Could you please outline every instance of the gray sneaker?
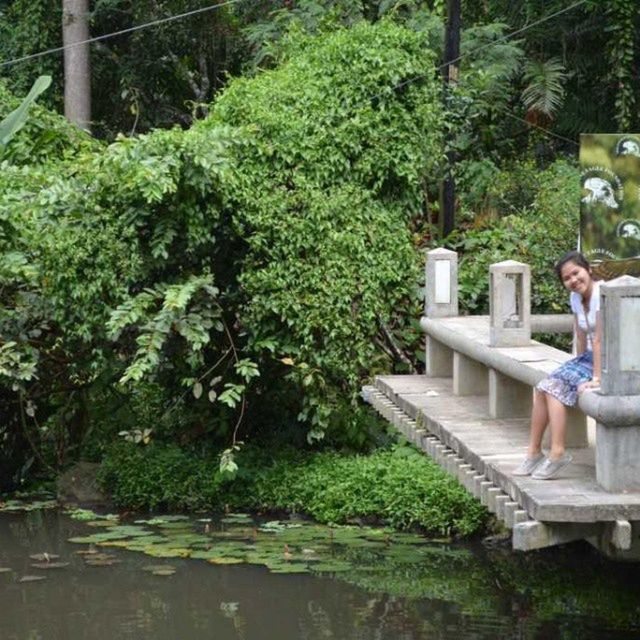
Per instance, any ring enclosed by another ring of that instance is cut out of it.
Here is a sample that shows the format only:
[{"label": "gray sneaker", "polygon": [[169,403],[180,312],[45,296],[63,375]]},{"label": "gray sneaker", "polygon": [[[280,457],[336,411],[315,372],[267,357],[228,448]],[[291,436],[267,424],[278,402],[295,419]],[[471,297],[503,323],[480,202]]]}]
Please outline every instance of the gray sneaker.
[{"label": "gray sneaker", "polygon": [[563,457],[557,460],[551,460],[547,458],[544,462],[540,464],[532,474],[532,478],[540,480],[548,480],[556,478],[561,470],[565,468],[572,460],[572,456],[566,453]]},{"label": "gray sneaker", "polygon": [[541,453],[537,454],[539,455],[532,457],[534,458],[527,457],[512,471],[512,475],[517,476],[527,476],[531,474],[537,468],[539,464],[543,462],[545,456]]}]

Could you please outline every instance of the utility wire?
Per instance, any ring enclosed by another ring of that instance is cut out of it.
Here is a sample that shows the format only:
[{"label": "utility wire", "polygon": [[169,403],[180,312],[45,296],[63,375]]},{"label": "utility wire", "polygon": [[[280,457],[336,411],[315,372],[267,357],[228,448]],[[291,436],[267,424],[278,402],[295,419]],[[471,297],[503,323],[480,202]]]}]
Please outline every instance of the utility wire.
[{"label": "utility wire", "polygon": [[[70,48],[104,40],[163,24],[212,11],[227,6],[238,4],[244,0],[228,0],[220,3],[159,19],[114,32],[105,34],[67,45],[53,48],[0,63],[0,68],[5,68],[23,62],[63,51]],[[563,9],[557,11],[517,30],[462,54],[453,60],[435,67],[437,72],[448,66],[480,51],[506,41],[579,6],[585,4],[588,0],[579,0],[579,1]],[[535,124],[531,123],[508,112],[502,111],[507,116],[520,121],[549,135],[578,146],[576,142]],[[391,90],[396,90],[423,78],[430,74],[420,74],[395,85]],[[383,94],[379,93],[371,98],[375,99]]]},{"label": "utility wire", "polygon": [[[528,30],[586,3],[588,0],[579,0],[579,1],[563,9],[557,11],[513,32],[504,35],[497,39],[479,46],[472,50],[461,54],[456,58],[440,65],[436,67],[436,71],[440,71],[446,67],[480,51],[508,40],[523,33]],[[393,88],[398,89],[430,75],[425,73],[408,79]]]},{"label": "utility wire", "polygon": [[471,51],[463,53],[456,58],[440,65],[435,69],[441,70],[453,63],[455,63],[468,56],[476,53],[484,49],[510,39],[525,32],[526,31],[575,8],[586,3],[588,0],[579,0],[579,1],[570,6],[555,12],[515,31],[504,35],[497,39],[479,46]]},{"label": "utility wire", "polygon": [[552,131],[534,123],[530,122],[525,119],[515,115],[506,110],[502,110],[503,115],[507,115],[506,116],[523,123],[540,131],[552,137],[554,137],[562,141],[567,142],[577,147],[580,147],[579,143],[574,140],[553,132]]},{"label": "utility wire", "polygon": [[[576,8],[581,5],[586,4],[587,0],[580,0],[573,4],[557,11],[517,30],[504,35],[497,39],[479,46],[470,51],[464,52],[456,58],[440,65],[436,67],[435,71],[440,71],[446,67],[464,58],[477,53],[482,50],[506,41],[548,21]],[[524,123],[546,134],[579,147],[579,145],[576,141],[555,133],[539,125],[535,124],[504,110],[501,110],[506,116]],[[412,77],[393,86],[391,90],[394,91],[423,78],[428,77],[431,73],[426,73]],[[374,99],[381,97],[384,93],[380,92],[371,98]]]},{"label": "utility wire", "polygon": [[10,66],[33,59],[60,52],[70,48],[104,40],[118,36],[148,28],[154,26],[175,21],[192,16],[201,14],[227,6],[238,4],[244,0],[227,0],[227,1],[179,14],[159,19],[114,32],[105,34],[67,45],[53,48],[0,63],[0,68],[4,68]]}]

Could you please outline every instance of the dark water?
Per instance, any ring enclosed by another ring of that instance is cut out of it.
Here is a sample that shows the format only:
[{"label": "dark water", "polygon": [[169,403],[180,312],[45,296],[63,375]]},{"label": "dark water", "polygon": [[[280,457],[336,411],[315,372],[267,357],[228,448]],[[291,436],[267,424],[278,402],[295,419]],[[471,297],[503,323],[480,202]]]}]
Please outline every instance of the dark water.
[{"label": "dark water", "polygon": [[[202,561],[171,559],[176,575],[160,577],[141,570],[151,559],[140,553],[110,549],[122,562],[110,567],[87,567],[67,538],[87,532],[87,526],[53,511],[22,514],[0,514],[0,567],[12,568],[12,572],[0,573],[0,640],[134,640],[318,639],[362,640],[469,639],[640,638],[640,567],[610,563],[584,545],[575,545],[559,550],[527,556],[502,549],[440,544],[429,545],[420,564],[383,560],[359,551],[352,554],[353,570],[335,575],[277,575],[262,567],[244,565],[214,566]],[[29,554],[44,552],[55,553],[71,563],[67,568],[45,572],[30,568]],[[21,576],[46,572],[46,581],[19,584]]]}]

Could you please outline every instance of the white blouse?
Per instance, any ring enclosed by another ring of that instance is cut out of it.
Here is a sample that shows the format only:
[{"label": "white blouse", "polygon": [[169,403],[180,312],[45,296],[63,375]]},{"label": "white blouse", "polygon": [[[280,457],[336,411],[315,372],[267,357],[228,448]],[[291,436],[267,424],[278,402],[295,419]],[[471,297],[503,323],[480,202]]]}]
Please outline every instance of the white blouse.
[{"label": "white blouse", "polygon": [[582,302],[582,296],[576,292],[570,293],[570,302],[572,311],[578,319],[578,326],[587,335],[587,348],[593,350],[593,337],[595,333],[596,325],[596,315],[600,308],[600,293],[599,289],[600,281],[594,281],[592,292],[590,299],[588,312],[586,315]]}]

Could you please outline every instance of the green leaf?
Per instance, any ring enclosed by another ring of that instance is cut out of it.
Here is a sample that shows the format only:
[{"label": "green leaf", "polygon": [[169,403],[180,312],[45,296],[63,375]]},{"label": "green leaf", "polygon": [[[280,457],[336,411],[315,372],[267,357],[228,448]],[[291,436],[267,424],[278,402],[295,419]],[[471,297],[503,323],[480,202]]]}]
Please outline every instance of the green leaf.
[{"label": "green leaf", "polygon": [[39,76],[32,86],[28,94],[19,106],[0,122],[0,145],[6,146],[9,142],[24,125],[27,121],[28,111],[31,105],[50,85],[52,80],[50,76]]}]

